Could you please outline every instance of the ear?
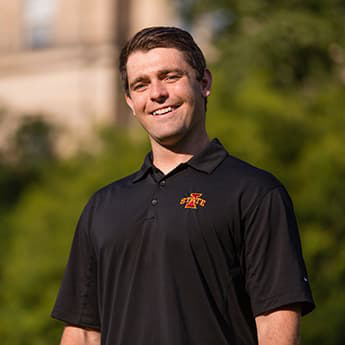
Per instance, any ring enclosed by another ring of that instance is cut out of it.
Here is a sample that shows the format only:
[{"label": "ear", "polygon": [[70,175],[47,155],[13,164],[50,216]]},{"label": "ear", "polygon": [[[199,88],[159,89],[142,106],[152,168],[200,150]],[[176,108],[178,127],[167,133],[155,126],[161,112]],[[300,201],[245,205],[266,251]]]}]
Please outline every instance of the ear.
[{"label": "ear", "polygon": [[127,104],[130,108],[131,109],[134,116],[136,116],[134,108],[134,105],[132,100],[129,94],[126,93],[125,95],[125,99]]},{"label": "ear", "polygon": [[201,81],[202,93],[204,97],[208,97],[210,94],[212,82],[212,76],[211,72],[207,69],[205,69],[203,77]]}]

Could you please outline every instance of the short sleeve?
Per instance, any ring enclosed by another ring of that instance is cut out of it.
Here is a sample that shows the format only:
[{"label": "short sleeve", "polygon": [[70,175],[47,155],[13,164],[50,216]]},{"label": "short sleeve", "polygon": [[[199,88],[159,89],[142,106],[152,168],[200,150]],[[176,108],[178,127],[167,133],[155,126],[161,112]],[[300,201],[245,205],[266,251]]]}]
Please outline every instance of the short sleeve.
[{"label": "short sleeve", "polygon": [[89,234],[92,216],[92,205],[90,201],[83,211],[78,222],[72,245],[68,262],[57,299],[51,315],[54,318],[76,326],[91,328],[99,330],[100,324],[98,306],[97,279],[97,268],[96,259],[92,247]]},{"label": "short sleeve", "polygon": [[250,297],[253,312],[255,316],[274,310],[287,305],[297,303],[301,305],[303,315],[311,311],[314,307],[311,291],[302,252],[298,228],[291,200],[283,186],[278,186],[269,191],[255,204],[247,215],[245,221],[245,245],[244,254],[246,287]]}]

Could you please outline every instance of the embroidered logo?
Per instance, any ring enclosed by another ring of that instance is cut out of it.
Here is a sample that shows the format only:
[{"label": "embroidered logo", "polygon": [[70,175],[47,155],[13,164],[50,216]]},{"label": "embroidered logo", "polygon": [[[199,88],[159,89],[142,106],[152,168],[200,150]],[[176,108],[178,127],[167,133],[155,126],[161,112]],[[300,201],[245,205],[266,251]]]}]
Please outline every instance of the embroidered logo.
[{"label": "embroidered logo", "polygon": [[206,200],[201,198],[202,194],[203,193],[191,193],[189,197],[182,198],[180,201],[181,206],[182,205],[185,205],[184,208],[195,209],[197,209],[197,205],[198,206],[204,207],[206,203]]}]

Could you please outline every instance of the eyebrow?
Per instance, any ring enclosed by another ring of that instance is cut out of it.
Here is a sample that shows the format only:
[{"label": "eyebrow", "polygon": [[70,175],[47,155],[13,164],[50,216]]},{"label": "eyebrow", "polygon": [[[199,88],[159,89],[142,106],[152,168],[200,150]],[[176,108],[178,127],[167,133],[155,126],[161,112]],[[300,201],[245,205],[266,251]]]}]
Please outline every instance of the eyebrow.
[{"label": "eyebrow", "polygon": [[134,81],[129,84],[129,88],[132,89],[135,84],[142,82],[148,79],[146,78],[148,77],[139,76],[141,77],[137,77]]},{"label": "eyebrow", "polygon": [[[187,72],[181,69],[177,68],[173,69],[164,69],[160,71],[158,71],[158,76],[161,77],[170,73],[178,73],[179,75],[183,75],[187,74]],[[132,89],[135,84],[146,81],[149,78],[145,76],[140,76],[136,78],[129,84],[129,87]]]},{"label": "eyebrow", "polygon": [[159,71],[158,75],[161,76],[168,75],[166,74],[173,73],[178,73],[179,75],[183,75],[187,73],[184,70],[177,68],[174,69],[166,69]]}]

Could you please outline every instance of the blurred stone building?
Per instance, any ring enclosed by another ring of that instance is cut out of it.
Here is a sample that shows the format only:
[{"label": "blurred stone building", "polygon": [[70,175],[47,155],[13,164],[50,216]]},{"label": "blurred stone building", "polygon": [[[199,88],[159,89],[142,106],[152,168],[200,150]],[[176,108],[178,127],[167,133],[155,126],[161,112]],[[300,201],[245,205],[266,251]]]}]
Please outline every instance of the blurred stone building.
[{"label": "blurred stone building", "polygon": [[[25,114],[44,114],[48,121],[54,122],[68,130],[72,130],[75,138],[83,136],[90,131],[93,125],[107,122],[126,123],[129,114],[123,103],[117,73],[117,57],[119,48],[128,37],[142,27],[154,25],[171,25],[176,23],[176,16],[172,1],[168,0],[0,0],[0,106],[11,111],[12,125],[16,117]],[[5,130],[6,122],[1,121],[0,133]]]}]

